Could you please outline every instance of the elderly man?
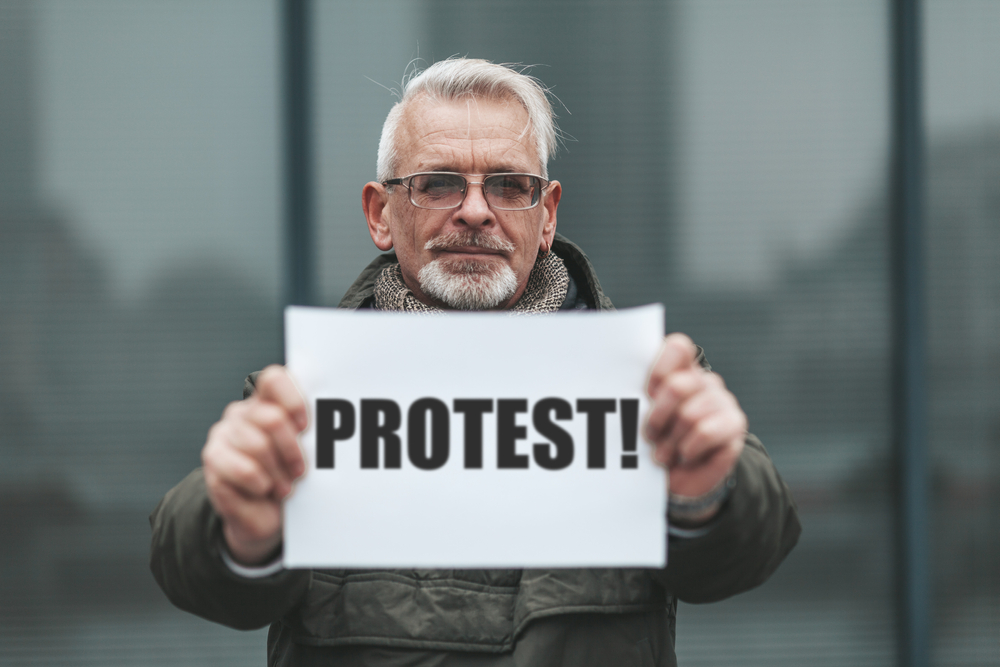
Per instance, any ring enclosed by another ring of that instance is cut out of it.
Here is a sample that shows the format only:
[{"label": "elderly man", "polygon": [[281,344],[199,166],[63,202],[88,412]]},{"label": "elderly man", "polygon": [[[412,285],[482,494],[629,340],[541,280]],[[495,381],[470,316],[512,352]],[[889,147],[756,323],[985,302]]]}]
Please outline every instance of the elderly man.
[{"label": "elderly man", "polygon": [[[210,431],[203,452],[203,466],[170,491],[153,513],[152,571],[169,598],[183,609],[240,629],[269,625],[269,665],[673,665],[676,601],[708,602],[736,594],[764,582],[796,542],[800,530],[792,500],[758,440],[746,434],[746,416],[692,341],[679,334],[667,337],[646,388],[652,402],[643,433],[669,478],[669,565],[664,569],[466,570],[282,570],[280,563],[282,502],[306,467],[295,436],[307,426],[307,407],[284,369],[274,365],[247,379],[244,401],[231,404]],[[536,312],[612,308],[582,250],[555,233],[562,185],[547,178],[547,160],[555,151],[556,129],[544,89],[532,78],[487,61],[454,59],[439,62],[411,80],[385,122],[378,153],[378,181],[363,186],[363,206],[372,240],[385,253],[368,266],[343,299],[340,307],[421,312],[466,309]],[[350,352],[377,356],[391,351],[371,349]],[[478,350],[496,341],[477,341]]]}]

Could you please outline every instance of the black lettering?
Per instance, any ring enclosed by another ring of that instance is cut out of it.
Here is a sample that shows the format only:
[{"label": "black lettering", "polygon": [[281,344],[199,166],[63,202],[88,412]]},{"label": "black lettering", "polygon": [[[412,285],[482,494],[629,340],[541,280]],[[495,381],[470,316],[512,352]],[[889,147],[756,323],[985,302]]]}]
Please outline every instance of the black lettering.
[{"label": "black lettering", "polygon": [[[414,466],[424,470],[432,470],[442,467],[447,461],[449,454],[450,426],[450,414],[446,405],[437,398],[420,398],[411,405],[408,412],[408,456]],[[431,451],[429,457],[426,448],[426,416],[429,411],[431,418]]]},{"label": "black lettering", "polygon": [[[316,399],[316,464],[319,469],[334,468],[334,441],[339,440],[346,440],[353,436],[355,428],[355,413],[354,406],[348,401],[340,399]],[[339,425],[335,425],[336,421],[339,414]]]},{"label": "black lettering", "polygon": [[[552,443],[537,443],[533,445],[534,458],[537,464],[549,470],[559,470],[568,467],[572,462],[574,455],[572,436],[550,419],[550,413],[554,411],[556,420],[572,420],[572,408],[569,402],[559,398],[546,398],[537,402],[533,409],[533,422],[535,430],[544,437],[549,439]],[[553,447],[555,451],[554,457],[552,453]]]},{"label": "black lettering", "polygon": [[621,459],[621,465],[623,469],[638,469],[638,457],[636,453],[638,420],[638,399],[619,399],[620,409],[623,453]]},{"label": "black lettering", "polygon": [[516,453],[516,440],[526,438],[526,428],[516,424],[516,413],[527,412],[527,399],[499,399],[497,403],[497,465],[499,469],[508,469],[529,468],[529,459],[528,455]]},{"label": "black lettering", "polygon": [[587,467],[591,469],[604,469],[606,464],[605,460],[606,446],[606,423],[605,414],[616,412],[616,401],[612,399],[577,399],[577,411],[587,413]]},{"label": "black lettering", "polygon": [[483,414],[493,411],[493,399],[455,399],[453,411],[464,414],[464,467],[468,469],[482,469],[482,456]]},{"label": "black lettering", "polygon": [[360,403],[361,421],[360,439],[361,457],[361,469],[379,468],[379,441],[385,441],[385,468],[401,468],[401,442],[397,432],[401,423],[401,412],[399,407],[394,401],[385,399],[362,399]]}]

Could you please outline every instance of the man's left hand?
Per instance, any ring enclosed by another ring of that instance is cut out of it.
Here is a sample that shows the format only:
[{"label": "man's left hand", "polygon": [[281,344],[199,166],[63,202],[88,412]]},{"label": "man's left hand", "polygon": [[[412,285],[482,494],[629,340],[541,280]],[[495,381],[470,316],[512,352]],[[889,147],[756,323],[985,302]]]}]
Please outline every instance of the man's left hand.
[{"label": "man's left hand", "polygon": [[689,497],[697,497],[712,491],[731,473],[742,451],[747,427],[747,419],[734,395],[727,389],[721,377],[701,367],[697,359],[698,349],[684,334],[672,334],[665,339],[659,355],[651,370],[646,390],[651,402],[644,429],[645,438],[654,448],[654,458],[668,469],[670,493]]}]

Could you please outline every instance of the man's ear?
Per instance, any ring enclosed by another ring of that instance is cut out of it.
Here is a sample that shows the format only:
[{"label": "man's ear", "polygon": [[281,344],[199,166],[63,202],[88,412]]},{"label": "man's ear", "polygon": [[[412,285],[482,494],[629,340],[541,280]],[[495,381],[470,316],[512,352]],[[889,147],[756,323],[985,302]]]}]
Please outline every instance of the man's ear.
[{"label": "man's ear", "polygon": [[392,249],[393,243],[389,223],[389,213],[386,209],[388,202],[388,194],[382,184],[375,182],[369,182],[364,186],[362,195],[363,201],[363,209],[367,222],[370,235],[374,243],[380,250],[385,251]]},{"label": "man's ear", "polygon": [[556,214],[559,202],[561,198],[561,184],[557,181],[551,181],[542,201],[543,213],[542,236],[542,245],[540,249],[545,250],[550,250],[553,245],[557,218]]}]

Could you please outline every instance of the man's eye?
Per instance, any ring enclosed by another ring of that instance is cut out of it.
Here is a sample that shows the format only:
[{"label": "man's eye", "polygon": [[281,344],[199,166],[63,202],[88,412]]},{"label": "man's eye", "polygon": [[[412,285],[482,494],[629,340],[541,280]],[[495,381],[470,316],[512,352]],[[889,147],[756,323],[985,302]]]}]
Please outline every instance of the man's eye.
[{"label": "man's eye", "polygon": [[522,196],[530,190],[530,183],[531,179],[527,177],[508,175],[494,177],[489,179],[487,186],[492,193],[506,198],[510,198]]},{"label": "man's eye", "polygon": [[431,176],[418,179],[414,182],[414,186],[421,192],[431,195],[437,195],[449,193],[461,190],[461,183],[457,181],[454,177],[440,176]]}]

